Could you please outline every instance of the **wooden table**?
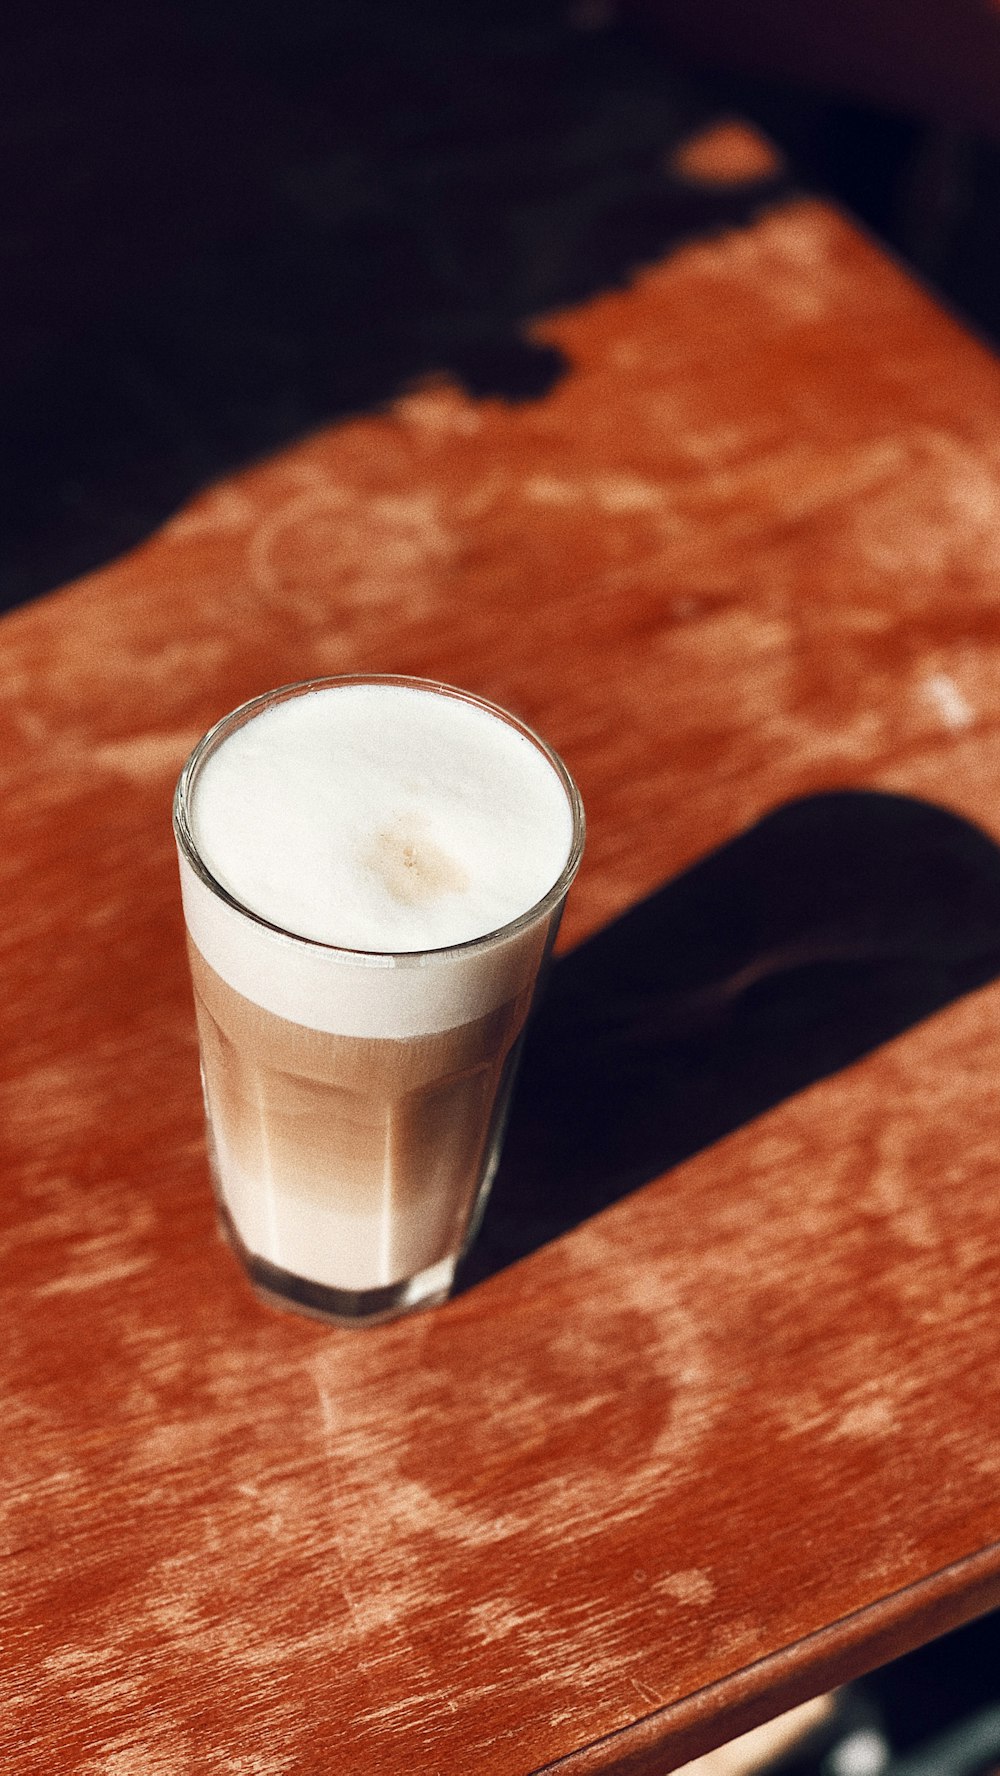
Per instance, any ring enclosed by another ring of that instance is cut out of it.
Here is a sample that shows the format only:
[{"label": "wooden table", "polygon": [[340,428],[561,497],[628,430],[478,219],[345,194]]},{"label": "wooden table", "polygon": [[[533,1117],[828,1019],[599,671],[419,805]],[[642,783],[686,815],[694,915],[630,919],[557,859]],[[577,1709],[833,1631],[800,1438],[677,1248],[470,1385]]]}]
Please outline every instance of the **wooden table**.
[{"label": "wooden table", "polygon": [[589,807],[590,843],[562,933],[568,949],[788,798],[854,785],[930,798],[1000,832],[1000,378],[992,358],[830,208],[802,200],[676,255],[617,290],[537,325],[566,356],[567,373],[544,399],[511,406],[435,383],[211,488],[130,557],[6,620],[2,628],[3,940],[3,1642],[0,1762],[14,1776],[399,1776],[655,1776],[770,1715],[1000,1602],[998,1387],[1000,1368],[1000,987],[988,985],[781,1105],[439,1310],[359,1335],[259,1306],[213,1228],[169,817],[172,784],[188,747],[218,714],[267,686],[315,674],[384,669],[447,678],[518,709],[564,753]]}]

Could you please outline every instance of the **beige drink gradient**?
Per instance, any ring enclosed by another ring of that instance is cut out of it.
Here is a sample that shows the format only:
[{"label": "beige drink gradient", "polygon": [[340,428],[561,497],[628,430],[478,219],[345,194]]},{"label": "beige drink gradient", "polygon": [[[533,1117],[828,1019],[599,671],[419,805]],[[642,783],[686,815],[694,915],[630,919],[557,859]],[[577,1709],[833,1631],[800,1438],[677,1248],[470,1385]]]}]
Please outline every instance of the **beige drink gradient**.
[{"label": "beige drink gradient", "polygon": [[[209,752],[276,702],[353,684],[373,687],[371,709],[408,718],[424,706],[382,696],[376,687],[405,686],[427,697],[459,699],[528,742],[558,781],[569,833],[561,868],[541,896],[496,930],[422,952],[359,953],[292,932],[244,905],[208,871],[191,836],[190,805],[197,792],[199,749],[181,775],[176,818],[213,1175],[229,1233],[257,1284],[317,1311],[348,1319],[378,1318],[445,1294],[496,1163],[518,1047],[542,962],[553,941],[563,903],[582,850],[582,814],[575,788],[555,754],[513,718],[449,688],[397,680],[366,680],[291,687],[236,713],[201,743]],[[464,895],[468,870],[452,844],[436,842],[431,788],[421,779],[427,809],[384,812],[357,844],[363,868],[387,890],[394,907],[420,918],[420,902]]]}]

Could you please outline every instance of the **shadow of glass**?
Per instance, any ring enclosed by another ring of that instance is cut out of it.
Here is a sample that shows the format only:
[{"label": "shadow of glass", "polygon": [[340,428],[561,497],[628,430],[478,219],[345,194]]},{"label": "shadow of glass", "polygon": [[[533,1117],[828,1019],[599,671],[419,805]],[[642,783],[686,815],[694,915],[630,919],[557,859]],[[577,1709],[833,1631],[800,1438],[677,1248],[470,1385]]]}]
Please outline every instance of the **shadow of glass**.
[{"label": "shadow of glass", "polygon": [[1000,972],[1000,849],[979,830],[940,807],[879,792],[823,794],[781,807],[555,963],[527,1039],[504,1153],[479,1235],[463,1264],[458,1286],[467,1287],[548,1242],[806,1086],[835,1072]]}]

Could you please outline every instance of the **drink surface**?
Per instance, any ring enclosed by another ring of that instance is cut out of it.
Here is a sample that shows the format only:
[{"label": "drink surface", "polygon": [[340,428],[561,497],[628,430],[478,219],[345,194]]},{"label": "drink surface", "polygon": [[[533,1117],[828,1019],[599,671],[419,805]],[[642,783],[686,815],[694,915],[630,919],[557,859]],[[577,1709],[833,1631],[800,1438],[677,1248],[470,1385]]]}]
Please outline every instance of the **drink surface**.
[{"label": "drink surface", "polygon": [[461,944],[498,930],[529,910],[550,890],[566,864],[572,842],[572,812],[561,780],[543,752],[516,728],[474,703],[407,685],[368,682],[323,687],[267,708],[225,739],[200,767],[192,809],[192,836],[212,876],[242,905],[287,932],[345,949],[381,953],[419,952]]}]

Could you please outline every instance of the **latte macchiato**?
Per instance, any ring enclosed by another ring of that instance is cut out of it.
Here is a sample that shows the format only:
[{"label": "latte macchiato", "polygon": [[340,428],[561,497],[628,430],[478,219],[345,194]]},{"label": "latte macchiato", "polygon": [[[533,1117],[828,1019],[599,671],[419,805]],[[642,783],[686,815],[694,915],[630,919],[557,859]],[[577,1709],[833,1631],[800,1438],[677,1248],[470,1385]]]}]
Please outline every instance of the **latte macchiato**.
[{"label": "latte macchiato", "polygon": [[576,791],[558,759],[511,716],[458,692],[414,680],[321,680],[259,699],[214,728],[189,760],[178,787],[175,815],[214,1176],[227,1223],[252,1274],[267,1287],[340,1317],[374,1317],[444,1295],[496,1160],[519,1035],[582,848],[582,816]]}]

